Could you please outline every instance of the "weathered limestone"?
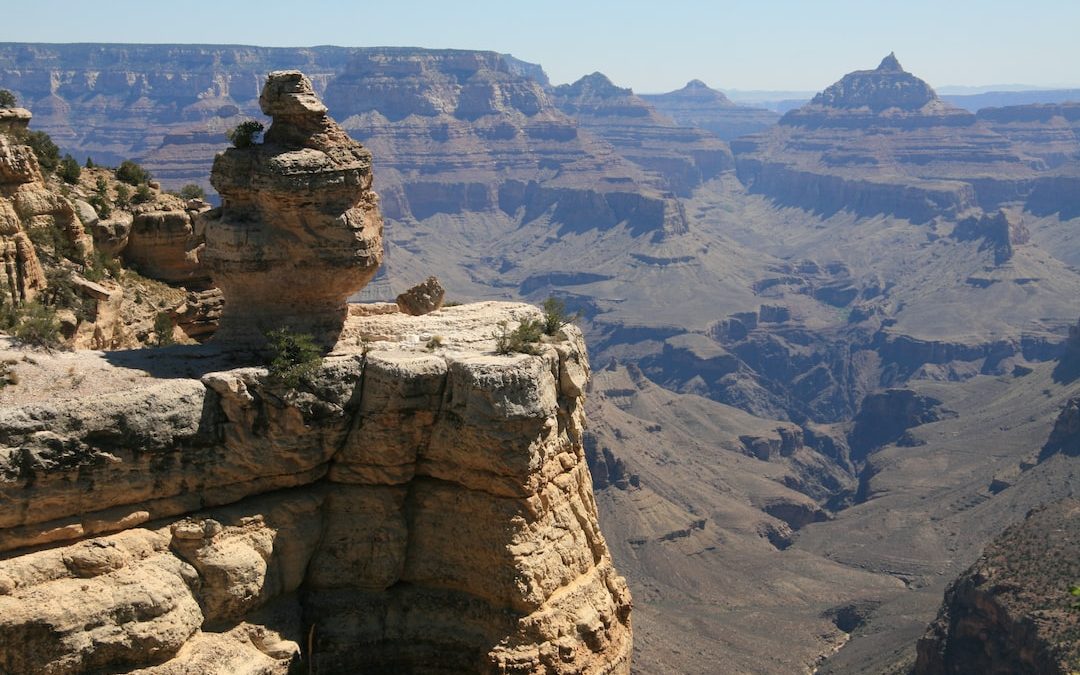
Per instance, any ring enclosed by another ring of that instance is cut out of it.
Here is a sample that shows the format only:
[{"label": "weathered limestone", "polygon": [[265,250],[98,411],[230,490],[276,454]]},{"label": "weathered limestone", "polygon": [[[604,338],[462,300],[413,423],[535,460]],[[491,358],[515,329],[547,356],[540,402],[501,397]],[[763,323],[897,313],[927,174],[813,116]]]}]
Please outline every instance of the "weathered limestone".
[{"label": "weathered limestone", "polygon": [[[530,306],[488,303],[449,308],[417,317],[390,311],[352,316],[319,373],[294,391],[265,384],[262,369],[240,368],[191,378],[151,379],[134,390],[94,353],[79,354],[102,388],[95,396],[16,401],[0,409],[0,672],[62,673],[143,668],[146,673],[284,673],[301,658],[321,672],[629,673],[631,597],[614,568],[599,528],[582,441],[588,364],[580,333],[567,326],[567,340],[539,344],[539,355],[495,355],[493,325],[540,315]],[[148,361],[130,364],[169,374],[199,365],[200,352],[129,352]],[[57,356],[55,369],[67,373],[75,356]],[[443,344],[430,350],[420,335],[442,335]]]},{"label": "weathered limestone", "polygon": [[260,344],[266,331],[284,327],[313,334],[327,345],[334,344],[346,312],[346,298],[371,280],[382,258],[382,221],[372,183],[371,154],[327,116],[325,106],[318,100],[308,79],[298,71],[271,72],[260,98],[261,109],[274,120],[262,143],[229,149],[216,157],[210,181],[222,197],[222,209],[207,223],[206,248],[201,257],[215,284],[222,289],[226,303],[216,341]]}]

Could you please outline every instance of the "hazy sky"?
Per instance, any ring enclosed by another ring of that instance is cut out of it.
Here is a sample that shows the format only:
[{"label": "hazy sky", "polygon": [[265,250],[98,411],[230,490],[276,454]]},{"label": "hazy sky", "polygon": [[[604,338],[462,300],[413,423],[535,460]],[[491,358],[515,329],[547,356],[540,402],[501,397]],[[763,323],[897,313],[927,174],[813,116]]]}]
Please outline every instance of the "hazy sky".
[{"label": "hazy sky", "polygon": [[63,42],[225,43],[273,46],[366,46],[389,45],[497,50],[543,66],[554,83],[568,82],[593,71],[602,71],[619,84],[646,93],[671,90],[696,77],[717,88],[820,90],[850,70],[875,67],[884,55],[894,50],[904,67],[937,86],[1021,83],[1042,86],[1080,86],[1080,0],[760,0],[743,2],[659,0],[535,0],[528,2],[477,0],[278,1],[137,0],[5,0],[0,41]]}]

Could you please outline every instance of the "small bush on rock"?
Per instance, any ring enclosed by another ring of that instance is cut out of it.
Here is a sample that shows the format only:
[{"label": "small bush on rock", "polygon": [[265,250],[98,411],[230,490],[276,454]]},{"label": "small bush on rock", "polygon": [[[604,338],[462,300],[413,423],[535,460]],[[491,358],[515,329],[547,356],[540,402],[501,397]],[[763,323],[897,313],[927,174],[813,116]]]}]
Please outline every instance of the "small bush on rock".
[{"label": "small bush on rock", "polygon": [[60,162],[60,151],[48,134],[42,131],[32,131],[19,136],[18,140],[31,148],[35,155],[42,171],[47,174],[53,173],[57,168]]},{"label": "small bush on rock", "polygon": [[190,183],[182,186],[179,192],[180,197],[186,200],[199,199],[205,199],[205,192],[202,187],[197,184]]},{"label": "small bush on rock", "polygon": [[267,349],[269,353],[268,374],[269,381],[291,388],[297,387],[302,380],[314,374],[322,365],[321,351],[310,334],[296,333],[282,328],[266,333]]},{"label": "small bush on rock", "polygon": [[115,175],[119,181],[135,186],[146,183],[152,178],[151,174],[134,161],[130,160],[124,160],[116,170]]},{"label": "small bush on rock", "polygon": [[14,94],[10,91],[6,89],[0,89],[0,108],[11,108],[17,106],[17,100]]},{"label": "small bush on rock", "polygon": [[514,353],[539,354],[538,344],[543,333],[543,322],[537,319],[524,319],[514,330],[510,330],[507,321],[499,321],[494,336],[496,344],[496,353],[503,355]]},{"label": "small bush on rock", "polygon": [[239,124],[228,132],[228,138],[236,148],[244,148],[249,147],[255,143],[257,137],[264,129],[264,125],[256,120],[247,120]]},{"label": "small bush on rock", "polygon": [[553,296],[545,300],[542,306],[544,315],[543,325],[545,334],[551,336],[557,335],[562,328],[577,320],[580,315],[576,313],[572,315],[567,315],[565,304],[562,300]]},{"label": "small bush on rock", "polygon": [[64,342],[60,330],[60,324],[54,309],[35,302],[27,305],[14,329],[13,335],[20,342],[29,346],[53,349],[61,347]]},{"label": "small bush on rock", "polygon": [[137,204],[147,203],[153,201],[154,196],[149,187],[145,183],[138,186],[134,195],[131,199],[131,202]]},{"label": "small bush on rock", "polygon": [[74,185],[78,183],[81,173],[81,168],[79,164],[70,154],[66,154],[59,164],[57,175],[66,183]]},{"label": "small bush on rock", "polygon": [[153,329],[156,336],[156,344],[161,347],[175,344],[175,340],[173,336],[173,322],[168,312],[158,312],[155,318]]}]

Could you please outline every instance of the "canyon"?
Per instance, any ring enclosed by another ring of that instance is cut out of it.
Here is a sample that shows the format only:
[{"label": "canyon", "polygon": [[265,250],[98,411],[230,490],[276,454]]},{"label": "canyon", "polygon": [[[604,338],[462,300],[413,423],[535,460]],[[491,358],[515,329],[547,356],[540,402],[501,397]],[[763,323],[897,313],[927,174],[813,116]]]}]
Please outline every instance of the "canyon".
[{"label": "canyon", "polygon": [[596,369],[583,403],[591,424],[580,439],[611,558],[634,594],[634,667],[642,672],[906,672],[951,580],[974,564],[990,542],[1034,507],[1070,496],[1076,479],[1075,454],[1042,450],[1080,387],[1067,368],[1080,284],[1076,177],[1080,160],[1074,105],[1066,103],[967,111],[952,106],[890,55],[875,69],[853,72],[774,123],[760,111],[733,108],[701,84],[656,97],[637,95],[598,73],[554,87],[540,67],[497,53],[448,50],[0,44],[0,87],[11,89],[65,150],[110,162],[136,156],[168,186],[206,180],[227,128],[258,113],[257,84],[269,69],[302,68],[340,126],[370,150],[384,220],[383,266],[354,300],[387,300],[435,273],[451,301],[539,301],[553,294],[578,313]]}]

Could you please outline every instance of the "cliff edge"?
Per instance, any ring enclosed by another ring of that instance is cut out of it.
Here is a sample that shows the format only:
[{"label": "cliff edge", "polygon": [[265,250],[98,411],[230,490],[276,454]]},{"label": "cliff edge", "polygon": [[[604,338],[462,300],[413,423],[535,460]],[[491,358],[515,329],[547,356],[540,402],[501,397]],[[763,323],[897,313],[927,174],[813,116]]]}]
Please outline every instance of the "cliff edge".
[{"label": "cliff edge", "polygon": [[317,373],[293,391],[268,383],[261,368],[218,369],[229,356],[208,346],[149,351],[60,353],[14,364],[23,384],[4,389],[0,417],[0,672],[71,673],[124,668],[149,673],[284,673],[303,658],[318,672],[628,673],[631,648],[630,599],[625,582],[615,571],[600,531],[582,444],[584,387],[590,373],[580,332],[568,326],[565,340],[541,346],[539,355],[495,355],[491,327],[539,314],[527,305],[486,303],[448,308],[418,318],[396,312],[349,317],[341,340]]}]

